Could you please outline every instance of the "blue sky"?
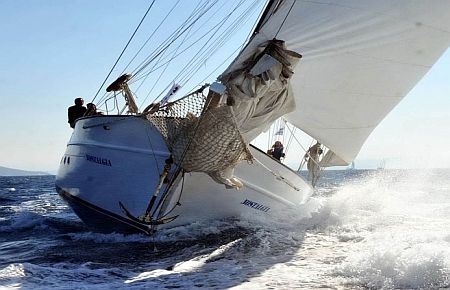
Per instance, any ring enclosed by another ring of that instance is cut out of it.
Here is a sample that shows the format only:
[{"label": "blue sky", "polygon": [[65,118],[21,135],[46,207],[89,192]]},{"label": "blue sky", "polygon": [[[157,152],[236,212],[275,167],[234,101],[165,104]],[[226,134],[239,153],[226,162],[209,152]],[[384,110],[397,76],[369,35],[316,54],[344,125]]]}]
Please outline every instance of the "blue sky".
[{"label": "blue sky", "polygon": [[[81,0],[66,1],[56,0],[36,0],[32,1],[18,0],[0,0],[0,36],[2,40],[0,48],[0,96],[3,105],[0,109],[2,124],[0,128],[0,165],[21,169],[55,171],[72,131],[67,123],[67,108],[76,96],[83,96],[87,102],[91,100],[151,1],[113,1],[99,0],[95,1]],[[450,51],[447,51],[424,78],[399,105],[393,110],[368,139],[356,161],[357,167],[375,167],[384,159],[388,168],[450,167],[450,84],[449,80],[450,64]],[[176,1],[158,1],[161,5],[155,7],[142,27],[143,31],[163,15],[164,10]],[[254,12],[244,25],[240,37],[245,37],[258,13]],[[287,163],[295,167],[299,160],[292,154]],[[174,25],[184,15],[175,15],[170,22]],[[257,8],[263,6],[263,1],[258,1]],[[163,36],[156,36],[154,42],[158,41]],[[117,70],[113,76],[117,77],[121,71]],[[217,65],[214,61],[205,65]],[[184,5],[189,5],[190,1],[184,1]],[[136,50],[132,43],[130,50]]]}]

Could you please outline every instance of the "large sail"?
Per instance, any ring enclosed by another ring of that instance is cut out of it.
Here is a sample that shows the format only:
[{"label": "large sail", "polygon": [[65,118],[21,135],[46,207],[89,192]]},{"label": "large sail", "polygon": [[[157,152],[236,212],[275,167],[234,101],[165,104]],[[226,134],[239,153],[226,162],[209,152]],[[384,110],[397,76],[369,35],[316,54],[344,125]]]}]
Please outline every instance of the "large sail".
[{"label": "large sail", "polygon": [[270,1],[252,39],[246,47],[225,72],[224,74],[240,70],[261,45],[275,38],[284,41],[287,49],[302,55],[302,59],[296,67],[290,81],[296,104],[295,110],[285,116],[287,120],[327,146],[333,153],[336,164],[351,163],[372,131],[392,109],[414,86],[425,74],[450,45],[450,0],[426,0],[323,0],[319,1],[295,0]]}]

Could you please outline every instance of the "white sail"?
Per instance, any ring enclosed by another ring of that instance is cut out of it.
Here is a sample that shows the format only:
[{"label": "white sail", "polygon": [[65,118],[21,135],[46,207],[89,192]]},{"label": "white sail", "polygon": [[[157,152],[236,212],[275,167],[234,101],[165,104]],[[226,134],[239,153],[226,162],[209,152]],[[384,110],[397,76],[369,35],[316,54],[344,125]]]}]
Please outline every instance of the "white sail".
[{"label": "white sail", "polygon": [[296,103],[295,111],[287,115],[286,119],[332,150],[337,156],[348,164],[354,159],[364,142],[373,130],[401,99],[406,95],[431,67],[450,44],[450,1],[444,0],[425,1],[421,0],[327,0],[319,1],[286,0],[282,1],[271,1],[262,20],[250,42],[225,73],[242,68],[242,62],[252,55],[258,46],[274,38],[285,41],[287,49],[295,51],[303,56],[290,81]]}]

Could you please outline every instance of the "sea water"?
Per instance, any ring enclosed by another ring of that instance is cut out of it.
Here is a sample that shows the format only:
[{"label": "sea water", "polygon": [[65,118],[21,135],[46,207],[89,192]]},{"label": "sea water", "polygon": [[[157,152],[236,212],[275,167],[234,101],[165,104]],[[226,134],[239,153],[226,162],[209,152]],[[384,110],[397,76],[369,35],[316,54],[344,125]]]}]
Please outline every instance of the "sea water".
[{"label": "sea water", "polygon": [[164,230],[151,237],[140,235],[102,234],[93,232],[86,228],[57,195],[54,189],[54,176],[22,177],[0,177],[0,288],[43,289],[230,289],[437,289],[450,287],[450,170],[385,170],[373,171],[349,170],[345,171],[325,171],[312,199],[300,212],[287,212],[276,219],[254,221],[244,216],[234,219],[210,222],[198,222],[187,226]]}]

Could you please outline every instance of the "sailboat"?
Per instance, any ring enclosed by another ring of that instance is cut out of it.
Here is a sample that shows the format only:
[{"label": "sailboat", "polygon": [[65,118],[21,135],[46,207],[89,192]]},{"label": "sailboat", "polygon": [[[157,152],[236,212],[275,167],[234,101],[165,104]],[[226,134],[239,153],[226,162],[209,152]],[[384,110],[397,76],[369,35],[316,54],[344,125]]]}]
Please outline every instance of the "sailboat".
[{"label": "sailboat", "polygon": [[[150,104],[141,111],[137,105],[133,85],[140,72],[120,75],[107,88],[106,100],[124,99],[124,110],[106,110],[106,114],[86,116],[78,119],[60,164],[55,183],[57,192],[87,225],[100,231],[151,234],[157,229],[179,226],[199,221],[215,220],[245,215],[274,217],[287,210],[301,210],[313,192],[311,185],[294,171],[249,143],[281,117],[328,148],[320,166],[346,166],[352,163],[370,133],[428,71],[450,44],[450,1],[389,0],[369,1],[354,0],[336,1],[271,0],[266,3],[249,39],[234,59],[213,84],[203,84],[174,101],[166,98]],[[188,18],[185,23],[192,23],[203,17],[213,18],[206,9],[218,1],[197,2],[195,17]],[[190,32],[190,25],[178,30],[177,38]],[[175,79],[168,96],[178,89]],[[158,58],[160,54],[156,52],[146,64]]]},{"label": "sailboat", "polygon": [[386,166],[386,160],[384,159],[382,160],[381,160],[377,166],[377,170],[384,170]]},{"label": "sailboat", "polygon": [[355,167],[355,163],[353,160],[350,165],[347,169],[348,170],[352,170],[352,171],[356,169]]}]

